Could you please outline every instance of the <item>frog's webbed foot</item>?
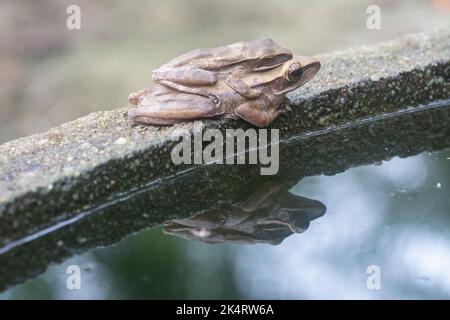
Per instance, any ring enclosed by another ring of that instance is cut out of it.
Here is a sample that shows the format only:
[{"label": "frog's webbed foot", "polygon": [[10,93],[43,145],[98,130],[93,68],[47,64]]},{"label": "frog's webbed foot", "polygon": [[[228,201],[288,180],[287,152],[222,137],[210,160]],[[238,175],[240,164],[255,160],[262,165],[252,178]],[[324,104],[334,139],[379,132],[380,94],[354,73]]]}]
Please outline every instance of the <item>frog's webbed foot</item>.
[{"label": "frog's webbed foot", "polygon": [[233,89],[245,97],[250,98],[256,98],[260,96],[261,95],[261,91],[257,89],[252,88],[245,83],[241,80],[246,74],[246,70],[244,68],[240,67],[236,69],[226,78],[226,83]]},{"label": "frog's webbed foot", "polygon": [[288,113],[292,111],[292,109],[290,105],[285,103],[281,103],[283,104],[280,104],[278,108],[275,110],[277,111],[279,115]]},{"label": "frog's webbed foot", "polygon": [[237,107],[234,111],[239,117],[248,122],[260,128],[265,127],[272,123],[281,113],[279,110],[273,110],[267,111],[258,109],[258,104],[251,102],[246,102]]}]

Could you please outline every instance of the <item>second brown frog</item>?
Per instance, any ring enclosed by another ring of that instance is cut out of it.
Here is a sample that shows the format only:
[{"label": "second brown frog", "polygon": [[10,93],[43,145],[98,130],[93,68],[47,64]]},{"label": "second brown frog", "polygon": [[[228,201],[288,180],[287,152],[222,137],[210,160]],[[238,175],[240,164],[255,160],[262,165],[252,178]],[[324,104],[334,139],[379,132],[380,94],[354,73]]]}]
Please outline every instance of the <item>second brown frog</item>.
[{"label": "second brown frog", "polygon": [[[196,66],[190,68],[188,64],[183,66],[178,75],[175,66],[161,68],[154,72],[154,80],[158,82],[150,87],[130,95],[129,100],[131,104],[135,104],[139,106],[130,110],[128,116],[132,123],[154,125],[171,125],[179,122],[214,117],[241,118],[258,127],[266,127],[281,114],[286,112],[285,104],[286,94],[308,82],[318,71],[320,67],[320,62],[313,58],[293,55],[286,49],[280,47],[270,40],[253,41],[244,46],[229,45],[252,52],[250,53],[229,51],[229,55],[235,54],[245,58],[237,59],[230,56],[228,65],[224,63],[226,59],[226,47],[214,48],[221,52],[216,62],[221,68],[215,67],[212,49],[207,49],[207,63],[203,62],[202,68],[210,68],[199,70],[198,66],[201,59],[202,50],[196,50],[193,62]],[[188,60],[188,53],[182,61]],[[259,48],[267,45],[271,48]],[[164,76],[170,77],[169,81]]]}]

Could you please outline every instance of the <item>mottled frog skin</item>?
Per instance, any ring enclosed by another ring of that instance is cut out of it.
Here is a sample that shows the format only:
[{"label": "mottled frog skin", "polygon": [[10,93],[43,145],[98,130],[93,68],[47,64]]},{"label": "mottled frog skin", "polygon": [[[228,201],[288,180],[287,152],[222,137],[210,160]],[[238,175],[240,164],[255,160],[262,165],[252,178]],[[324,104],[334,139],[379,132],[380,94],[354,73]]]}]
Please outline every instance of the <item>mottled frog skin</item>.
[{"label": "mottled frog skin", "polygon": [[241,42],[222,47],[196,50],[174,59],[153,71],[153,79],[156,83],[150,87],[129,95],[129,103],[139,106],[130,110],[128,116],[132,123],[154,125],[171,125],[179,122],[212,117],[241,118],[258,127],[265,127],[286,111],[285,105],[286,93],[296,89],[310,80],[319,70],[320,64],[315,58],[293,55],[290,51],[279,46],[270,39],[247,42]]}]

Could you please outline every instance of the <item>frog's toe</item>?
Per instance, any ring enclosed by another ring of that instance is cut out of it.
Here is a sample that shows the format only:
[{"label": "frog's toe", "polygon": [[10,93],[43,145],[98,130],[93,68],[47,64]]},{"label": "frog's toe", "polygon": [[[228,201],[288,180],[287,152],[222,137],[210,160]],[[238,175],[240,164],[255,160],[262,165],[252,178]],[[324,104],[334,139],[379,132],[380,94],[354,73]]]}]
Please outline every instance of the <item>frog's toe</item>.
[{"label": "frog's toe", "polygon": [[172,125],[176,123],[183,121],[178,119],[159,117],[152,112],[152,110],[149,110],[145,107],[140,107],[138,108],[134,108],[129,110],[127,114],[129,120],[134,124],[157,125]]}]

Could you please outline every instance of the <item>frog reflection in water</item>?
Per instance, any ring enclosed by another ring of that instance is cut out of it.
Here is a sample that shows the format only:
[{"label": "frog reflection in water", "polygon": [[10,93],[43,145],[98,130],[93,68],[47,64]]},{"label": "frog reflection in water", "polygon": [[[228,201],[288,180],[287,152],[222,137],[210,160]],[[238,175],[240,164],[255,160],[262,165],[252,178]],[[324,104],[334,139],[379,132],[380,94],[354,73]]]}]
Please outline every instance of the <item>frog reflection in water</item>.
[{"label": "frog reflection in water", "polygon": [[188,120],[214,117],[241,118],[258,127],[265,127],[280,115],[286,112],[285,99],[287,92],[294,90],[310,80],[319,71],[320,63],[314,58],[294,55],[288,50],[281,47],[269,39],[237,43],[222,47],[196,50],[174,59],[153,72],[153,80],[157,83],[150,87],[129,95],[129,103],[139,106],[128,111],[128,118],[135,124],[169,125]]},{"label": "frog reflection in water", "polygon": [[236,243],[245,244],[266,243],[274,245],[281,243],[285,238],[295,233],[303,233],[309,226],[310,221],[322,216],[326,210],[325,205],[318,201],[295,195],[284,189],[282,190],[278,187],[265,187],[246,201],[240,204],[200,213],[188,219],[175,219],[164,223],[163,232],[190,240],[198,240],[209,243]]}]

